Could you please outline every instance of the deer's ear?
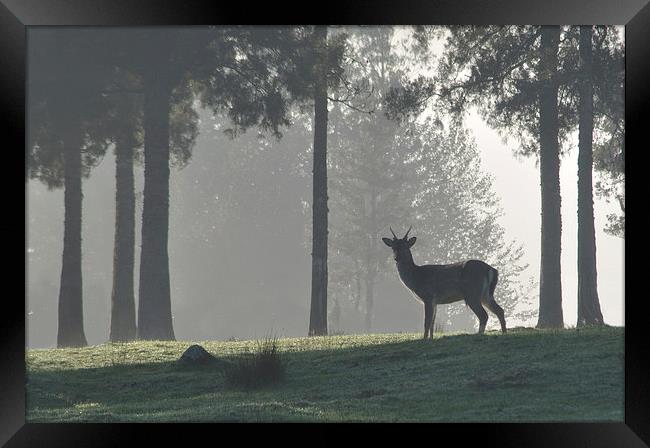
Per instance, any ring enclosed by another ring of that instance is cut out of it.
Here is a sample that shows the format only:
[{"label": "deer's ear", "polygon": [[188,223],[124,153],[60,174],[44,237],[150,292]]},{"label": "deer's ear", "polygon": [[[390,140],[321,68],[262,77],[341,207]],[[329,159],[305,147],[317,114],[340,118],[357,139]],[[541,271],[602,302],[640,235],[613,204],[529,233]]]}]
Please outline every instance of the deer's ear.
[{"label": "deer's ear", "polygon": [[411,237],[408,241],[408,246],[411,247],[415,244],[416,240],[416,237]]},{"label": "deer's ear", "polygon": [[386,237],[382,238],[383,241],[387,246],[392,247],[392,240],[388,238],[384,238]]}]

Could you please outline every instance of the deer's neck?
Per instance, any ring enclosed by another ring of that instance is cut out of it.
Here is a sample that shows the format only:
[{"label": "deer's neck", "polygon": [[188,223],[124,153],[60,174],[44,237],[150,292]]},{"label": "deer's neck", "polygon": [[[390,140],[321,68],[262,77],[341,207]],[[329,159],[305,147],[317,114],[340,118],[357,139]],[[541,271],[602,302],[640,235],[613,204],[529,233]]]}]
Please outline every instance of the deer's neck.
[{"label": "deer's neck", "polygon": [[413,285],[414,277],[414,273],[416,265],[410,252],[408,254],[400,258],[397,263],[397,267],[399,275],[402,281],[407,287],[411,288]]}]

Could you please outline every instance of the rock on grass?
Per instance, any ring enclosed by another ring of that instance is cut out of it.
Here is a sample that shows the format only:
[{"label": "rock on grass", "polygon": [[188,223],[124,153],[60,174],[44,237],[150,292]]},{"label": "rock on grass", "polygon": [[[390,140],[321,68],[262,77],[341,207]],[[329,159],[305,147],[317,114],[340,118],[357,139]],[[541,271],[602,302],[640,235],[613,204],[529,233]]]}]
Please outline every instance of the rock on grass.
[{"label": "rock on grass", "polygon": [[218,364],[225,365],[225,361],[219,359],[214,356],[208,352],[201,346],[196,344],[189,346],[181,356],[178,361],[178,363],[186,365],[214,365]]}]

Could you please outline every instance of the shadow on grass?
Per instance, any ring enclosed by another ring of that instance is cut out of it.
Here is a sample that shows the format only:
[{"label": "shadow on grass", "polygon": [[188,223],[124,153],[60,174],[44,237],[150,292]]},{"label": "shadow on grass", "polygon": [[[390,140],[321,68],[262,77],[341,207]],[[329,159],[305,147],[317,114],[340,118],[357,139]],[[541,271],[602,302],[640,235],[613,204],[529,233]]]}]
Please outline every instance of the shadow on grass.
[{"label": "shadow on grass", "polygon": [[[623,362],[616,356],[604,356],[597,339],[605,337],[601,331],[542,331],[524,329],[502,334],[443,336],[426,342],[420,339],[345,347],[338,346],[336,338],[313,339],[318,348],[301,351],[282,351],[287,363],[286,380],[274,386],[253,391],[234,390],[227,386],[222,366],[188,366],[172,361],[116,365],[70,370],[47,370],[28,373],[28,421],[383,421],[555,421],[592,418],[622,420]],[[623,337],[621,332],[605,334],[609,338]],[[222,358],[232,362],[238,355],[227,355]]]}]

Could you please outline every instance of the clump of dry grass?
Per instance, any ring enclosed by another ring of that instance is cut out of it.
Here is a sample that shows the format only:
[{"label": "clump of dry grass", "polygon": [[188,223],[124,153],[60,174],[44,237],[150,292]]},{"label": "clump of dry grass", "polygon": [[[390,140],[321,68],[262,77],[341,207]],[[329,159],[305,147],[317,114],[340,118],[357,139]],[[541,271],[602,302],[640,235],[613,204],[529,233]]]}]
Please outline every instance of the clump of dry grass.
[{"label": "clump of dry grass", "polygon": [[263,340],[257,342],[256,347],[252,352],[244,353],[225,369],[225,373],[226,383],[232,387],[250,389],[274,385],[280,383],[285,377],[287,364],[279,349],[279,343],[277,337],[268,337]]}]

